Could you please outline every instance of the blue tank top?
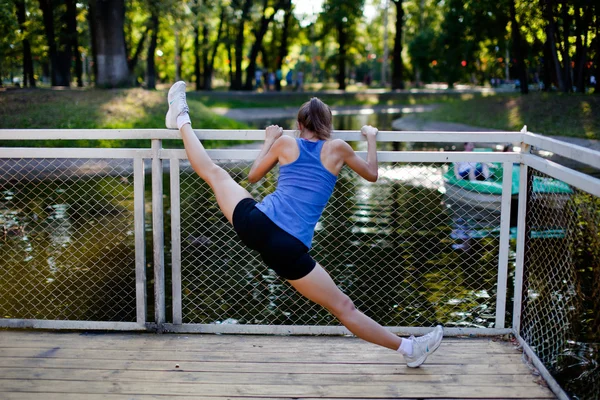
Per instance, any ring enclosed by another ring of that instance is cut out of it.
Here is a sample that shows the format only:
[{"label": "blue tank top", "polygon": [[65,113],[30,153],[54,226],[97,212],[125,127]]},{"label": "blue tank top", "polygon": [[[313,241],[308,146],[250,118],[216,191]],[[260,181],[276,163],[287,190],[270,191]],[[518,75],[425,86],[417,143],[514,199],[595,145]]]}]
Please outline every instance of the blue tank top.
[{"label": "blue tank top", "polygon": [[321,150],[325,141],[312,142],[301,138],[296,138],[299,149],[299,156],[294,162],[281,166],[276,190],[264,198],[256,207],[266,215],[278,226],[304,243],[307,247],[311,248],[314,229],[333,191],[337,177],[325,168],[320,160]]}]

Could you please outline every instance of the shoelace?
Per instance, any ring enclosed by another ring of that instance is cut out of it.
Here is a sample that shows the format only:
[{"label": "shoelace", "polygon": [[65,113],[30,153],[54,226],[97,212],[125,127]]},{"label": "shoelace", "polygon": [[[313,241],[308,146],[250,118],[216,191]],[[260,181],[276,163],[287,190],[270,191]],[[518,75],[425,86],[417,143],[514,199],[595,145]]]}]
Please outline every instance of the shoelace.
[{"label": "shoelace", "polygon": [[180,100],[183,105],[183,106],[179,114],[180,115],[185,113],[189,113],[189,108],[186,101],[186,96],[184,91],[182,92],[180,92],[179,97],[180,95]]}]

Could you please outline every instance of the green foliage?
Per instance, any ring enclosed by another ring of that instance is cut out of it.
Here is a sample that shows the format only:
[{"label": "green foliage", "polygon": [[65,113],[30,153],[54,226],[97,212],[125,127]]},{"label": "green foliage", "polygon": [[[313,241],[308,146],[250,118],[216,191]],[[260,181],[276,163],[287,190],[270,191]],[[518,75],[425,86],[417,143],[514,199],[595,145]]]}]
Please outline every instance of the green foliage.
[{"label": "green foliage", "polygon": [[15,60],[17,54],[16,49],[16,45],[17,35],[15,34],[19,29],[16,18],[15,10],[12,1],[2,1],[0,4],[0,83],[1,85],[2,71],[11,68]]}]

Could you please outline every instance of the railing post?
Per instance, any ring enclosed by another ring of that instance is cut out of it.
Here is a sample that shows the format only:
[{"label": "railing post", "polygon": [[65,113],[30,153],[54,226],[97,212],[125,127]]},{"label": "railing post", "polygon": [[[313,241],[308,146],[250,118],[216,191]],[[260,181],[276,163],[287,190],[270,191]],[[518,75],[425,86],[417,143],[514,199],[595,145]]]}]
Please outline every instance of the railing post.
[{"label": "railing post", "polygon": [[506,301],[508,260],[509,250],[510,228],[511,203],[512,195],[512,180],[513,162],[503,162],[503,181],[501,207],[500,232],[498,267],[497,296],[495,328],[504,328],[505,322]]},{"label": "railing post", "polygon": [[144,189],[145,184],[144,159],[140,157],[133,159],[134,173],[134,215],[135,237],[135,259],[136,281],[136,317],[137,323],[142,325],[146,323],[147,305],[146,280],[145,234],[145,212]]},{"label": "railing post", "polygon": [[164,268],[164,227],[163,204],[163,162],[160,157],[160,153],[162,146],[162,140],[156,139],[152,139],[152,203],[153,225],[153,249],[154,271],[155,314],[155,321],[159,333],[162,329],[162,325],[166,322],[165,317],[165,291]]},{"label": "railing post", "polygon": [[170,185],[171,207],[171,242],[172,264],[172,296],[173,318],[173,324],[182,324],[181,265],[181,238],[180,215],[180,164],[178,158],[170,158]]},{"label": "railing post", "polygon": [[[524,164],[522,159],[520,166],[518,204],[517,227],[516,263],[515,274],[513,316],[513,330],[516,335],[520,335],[520,329],[522,305],[523,287],[524,262],[525,258],[527,226],[526,225],[526,218],[528,195],[528,167]],[[530,146],[522,142],[521,145],[521,153],[524,154],[530,152]]]}]

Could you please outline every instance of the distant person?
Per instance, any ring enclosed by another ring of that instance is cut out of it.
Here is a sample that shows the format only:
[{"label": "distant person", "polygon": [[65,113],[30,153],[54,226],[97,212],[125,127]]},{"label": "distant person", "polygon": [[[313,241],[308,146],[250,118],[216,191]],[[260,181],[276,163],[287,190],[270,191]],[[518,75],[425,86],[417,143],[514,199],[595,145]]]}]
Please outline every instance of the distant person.
[{"label": "distant person", "polygon": [[269,72],[268,77],[268,90],[272,91],[275,90],[275,82],[276,76],[275,78],[275,73],[271,72]]},{"label": "distant person", "polygon": [[[468,162],[454,162],[454,171],[456,179],[469,179],[470,181],[481,180],[487,180],[490,176],[490,172],[489,168],[486,163]],[[464,151],[470,152],[474,150],[474,142],[466,142],[464,145]]]},{"label": "distant person", "polygon": [[303,71],[299,71],[297,74],[296,85],[296,90],[299,91],[303,91],[304,77],[304,73]]},{"label": "distant person", "polygon": [[276,77],[275,86],[277,91],[280,91],[281,89],[281,81],[283,77],[281,69],[277,69],[275,79]]},{"label": "distant person", "polygon": [[311,257],[309,253],[316,225],[333,191],[339,174],[345,164],[360,176],[373,182],[378,178],[376,128],[364,125],[360,131],[367,141],[367,159],[360,158],[347,142],[332,138],[332,114],[330,108],[319,99],[313,98],[302,105],[297,114],[298,137],[283,135],[283,129],[273,124],[266,128],[263,146],[248,174],[248,182],[256,183],[278,164],[280,165],[276,189],[259,203],[223,169],[213,162],[191,127],[184,82],[176,82],[169,91],[168,100],[169,107],[166,117],[166,126],[170,129],[179,129],[189,161],[193,169],[212,189],[219,207],[243,243],[260,254],[264,262],[303,296],[328,310],[357,337],[403,354],[409,368],[419,367],[439,346],[443,337],[443,328],[439,325],[422,337],[401,338],[387,330],[357,309],[350,298],[339,289],[325,269]]},{"label": "distant person", "polygon": [[255,89],[257,90],[262,87],[262,83],[261,81],[262,77],[262,73],[261,69],[257,69],[255,72]]},{"label": "distant person", "polygon": [[291,69],[287,72],[286,77],[286,85],[290,88],[292,87],[293,83],[293,72]]}]

